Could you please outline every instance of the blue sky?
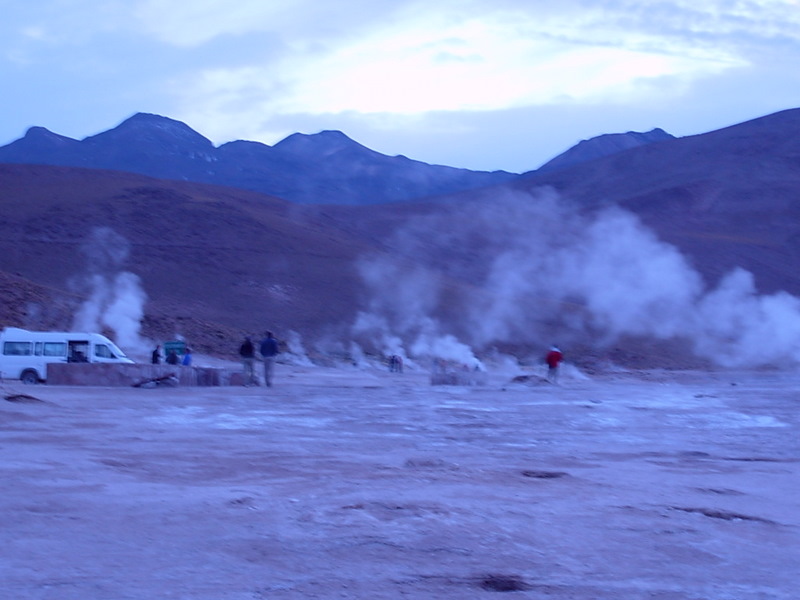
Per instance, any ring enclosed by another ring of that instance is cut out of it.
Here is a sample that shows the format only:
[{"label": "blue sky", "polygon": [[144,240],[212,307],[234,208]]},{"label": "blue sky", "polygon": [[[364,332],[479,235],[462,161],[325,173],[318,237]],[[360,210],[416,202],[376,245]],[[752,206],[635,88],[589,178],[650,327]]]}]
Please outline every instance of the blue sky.
[{"label": "blue sky", "polygon": [[136,112],[151,112],[183,121],[218,145],[238,138],[274,144],[290,134],[336,129],[378,152],[458,167],[519,172],[533,169],[580,141],[601,134],[662,128],[676,136],[702,133],[800,105],[800,0],[436,0],[239,0],[230,3],[219,0],[0,0],[0,145],[11,142],[35,124],[78,140],[111,128]]}]

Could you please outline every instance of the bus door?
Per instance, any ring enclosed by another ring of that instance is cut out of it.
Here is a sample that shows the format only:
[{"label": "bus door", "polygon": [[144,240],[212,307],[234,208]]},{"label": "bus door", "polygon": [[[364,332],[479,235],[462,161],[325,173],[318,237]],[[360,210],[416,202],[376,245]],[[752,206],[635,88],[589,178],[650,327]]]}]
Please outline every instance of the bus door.
[{"label": "bus door", "polygon": [[68,341],[68,362],[89,362],[89,340],[83,340],[79,341],[73,340]]}]

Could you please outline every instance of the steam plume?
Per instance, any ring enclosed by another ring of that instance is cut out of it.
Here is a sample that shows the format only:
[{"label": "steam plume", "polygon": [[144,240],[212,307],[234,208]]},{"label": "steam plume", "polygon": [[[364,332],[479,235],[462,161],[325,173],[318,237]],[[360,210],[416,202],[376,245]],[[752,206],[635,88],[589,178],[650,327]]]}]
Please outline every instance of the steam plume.
[{"label": "steam plume", "polygon": [[107,226],[92,229],[90,236],[81,247],[81,252],[85,260],[86,270],[84,274],[73,279],[71,283],[73,289],[87,297],[74,316],[72,329],[78,331],[101,331],[106,328],[113,331],[116,343],[126,350],[138,350],[144,347],[145,343],[140,336],[140,329],[147,297],[143,290],[138,276],[122,269],[130,251],[130,246],[126,239]]},{"label": "steam plume", "polygon": [[[439,303],[438,277],[435,272],[418,264],[406,263],[382,257],[362,260],[358,267],[367,287],[371,292],[368,309],[358,314],[353,329],[355,336],[370,339],[370,344],[386,356],[397,355],[409,364],[409,354],[418,357],[442,358],[473,366],[480,363],[470,348],[456,339],[452,334],[441,332],[440,322],[431,315]],[[407,352],[407,344],[411,344],[410,352]],[[391,292],[387,293],[387,286],[391,287]]]},{"label": "steam plume", "polygon": [[[800,362],[800,299],[784,292],[759,296],[751,273],[738,269],[728,274],[715,289],[710,289],[688,259],[672,246],[661,241],[632,214],[614,206],[591,214],[577,212],[552,191],[542,190],[535,196],[516,194],[461,206],[447,214],[417,219],[392,239],[395,259],[382,258],[362,261],[361,273],[372,298],[354,326],[356,333],[371,335],[374,344],[385,349],[402,346],[413,354],[423,351],[448,359],[441,340],[448,340],[469,350],[452,332],[460,332],[468,343],[483,348],[499,341],[548,345],[555,338],[593,339],[599,347],[627,334],[658,339],[685,339],[697,354],[725,366],[751,366],[785,361]],[[442,303],[439,283],[444,275],[472,288],[472,294],[459,305]],[[468,261],[456,259],[438,262],[429,257],[470,255]]]}]

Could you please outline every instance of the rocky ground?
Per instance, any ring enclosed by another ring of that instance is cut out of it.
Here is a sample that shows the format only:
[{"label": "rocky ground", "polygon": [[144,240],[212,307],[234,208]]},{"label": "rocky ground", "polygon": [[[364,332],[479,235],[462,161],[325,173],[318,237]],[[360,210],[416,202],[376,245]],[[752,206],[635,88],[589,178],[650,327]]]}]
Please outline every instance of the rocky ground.
[{"label": "rocky ground", "polygon": [[800,393],[800,375],[783,372],[622,371],[586,374],[566,368],[558,387],[542,383],[535,372],[528,383],[510,383],[515,372],[490,371],[488,384],[478,387],[431,386],[424,370],[393,374],[380,369],[327,368],[279,365],[275,387],[140,389],[3,385],[0,412],[3,492],[0,496],[0,566],[3,597],[36,600],[180,600],[470,598],[512,597],[563,600],[795,600],[800,582]]}]

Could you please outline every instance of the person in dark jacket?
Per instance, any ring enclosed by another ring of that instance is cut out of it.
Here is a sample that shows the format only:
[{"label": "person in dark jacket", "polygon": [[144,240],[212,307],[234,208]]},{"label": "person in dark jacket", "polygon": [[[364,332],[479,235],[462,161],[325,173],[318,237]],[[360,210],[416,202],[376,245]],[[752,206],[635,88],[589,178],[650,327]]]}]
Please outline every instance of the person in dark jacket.
[{"label": "person in dark jacket", "polygon": [[173,348],[168,354],[165,361],[166,363],[172,365],[176,365],[180,364],[180,358],[177,353]]},{"label": "person in dark jacket", "polygon": [[390,372],[394,372],[401,373],[403,372],[403,361],[401,356],[395,354],[390,357],[389,362],[389,366]]},{"label": "person in dark jacket", "polygon": [[255,347],[250,337],[248,335],[244,340],[239,349],[239,353],[243,364],[244,386],[259,385],[258,379],[255,373]]},{"label": "person in dark jacket", "polygon": [[266,331],[266,337],[260,342],[260,353],[262,357],[264,365],[264,377],[266,386],[271,387],[273,378],[274,367],[275,359],[279,352],[277,339],[273,335],[272,331]]},{"label": "person in dark jacket", "polygon": [[160,364],[161,360],[161,354],[160,345],[157,345],[155,349],[154,349],[152,353],[151,360],[152,364]]}]

